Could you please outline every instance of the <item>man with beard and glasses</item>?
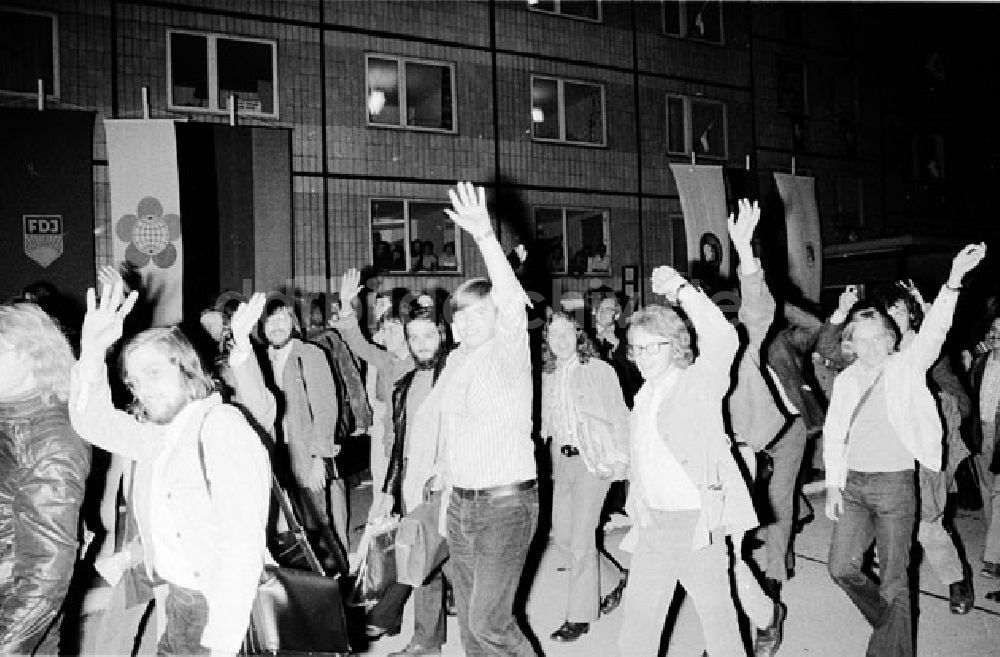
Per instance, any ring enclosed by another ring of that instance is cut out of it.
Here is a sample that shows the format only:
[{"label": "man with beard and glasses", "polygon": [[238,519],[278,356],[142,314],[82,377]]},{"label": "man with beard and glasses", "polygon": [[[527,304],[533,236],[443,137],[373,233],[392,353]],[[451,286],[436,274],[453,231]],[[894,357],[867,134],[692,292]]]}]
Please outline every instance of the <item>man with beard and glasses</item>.
[{"label": "man with beard and glasses", "polygon": [[166,583],[165,628],[157,653],[236,655],[244,638],[263,563],[271,477],[268,456],[256,432],[237,408],[223,403],[192,345],[176,327],[144,330],[126,344],[120,358],[122,377],[136,400],[139,418],[113,408],[104,355],[121,338],[123,321],[136,301],[135,291],[125,297],[121,280],[104,286],[99,304],[93,287],[87,292],[87,312],[83,323],[80,360],[73,371],[70,405],[71,422],[82,438],[106,450],[136,461],[133,502],[145,572],[154,584]]},{"label": "man with beard and glasses", "polygon": [[[409,312],[403,316],[405,339],[415,367],[395,381],[392,397],[392,414],[394,437],[388,470],[381,493],[373,504],[372,517],[386,516],[393,510],[406,514],[423,502],[440,503],[441,491],[424,491],[434,464],[419,458],[419,454],[436,454],[436,445],[428,447],[422,443],[438,438],[436,432],[427,431],[420,410],[445,364],[448,351],[447,334],[444,326],[437,321],[433,299],[423,294],[412,304]],[[445,580],[439,568],[414,594],[414,636],[404,649],[391,655],[439,655],[446,638]],[[368,615],[369,635],[395,633],[401,624],[404,605],[412,590],[410,586],[396,583],[392,585]],[[358,270],[352,268],[343,276],[341,299],[353,300],[360,290]],[[410,449],[418,440],[421,449]]]},{"label": "man with beard and glasses", "polygon": [[339,401],[331,367],[321,347],[300,340],[301,331],[293,309],[285,305],[276,305],[269,309],[262,329],[269,344],[268,355],[274,383],[283,398],[283,410],[276,427],[288,451],[292,473],[298,488],[298,498],[305,527],[311,536],[328,572],[345,570],[348,539],[348,512],[345,483],[338,473],[334,458],[340,452],[335,437],[339,410]]}]

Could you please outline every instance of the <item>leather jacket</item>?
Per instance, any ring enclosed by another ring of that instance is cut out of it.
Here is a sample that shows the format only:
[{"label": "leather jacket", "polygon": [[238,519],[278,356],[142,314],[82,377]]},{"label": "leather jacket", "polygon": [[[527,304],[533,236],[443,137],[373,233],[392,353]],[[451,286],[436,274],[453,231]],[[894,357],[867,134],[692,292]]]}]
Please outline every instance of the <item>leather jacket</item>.
[{"label": "leather jacket", "polygon": [[[394,432],[394,438],[387,473],[382,492],[393,495],[394,499],[393,513],[402,513],[402,487],[405,465],[406,401],[411,384],[418,370],[412,369],[400,378],[394,386],[392,397],[392,416]],[[438,356],[433,369],[433,381],[436,382],[447,361],[447,351]]]},{"label": "leather jacket", "polygon": [[[0,655],[31,654],[36,651],[54,653],[58,632],[52,630],[69,586],[78,551],[78,521],[91,459],[90,446],[81,439],[71,427],[65,402],[46,404],[38,396],[21,401],[0,403]],[[39,650],[39,644],[44,641],[47,647]]]}]

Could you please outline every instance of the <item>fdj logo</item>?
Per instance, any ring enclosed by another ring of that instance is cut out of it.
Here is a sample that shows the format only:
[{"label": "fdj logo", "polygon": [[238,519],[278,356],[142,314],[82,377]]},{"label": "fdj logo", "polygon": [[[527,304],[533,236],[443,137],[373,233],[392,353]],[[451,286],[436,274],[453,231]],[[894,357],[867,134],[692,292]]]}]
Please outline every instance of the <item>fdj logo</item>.
[{"label": "fdj logo", "polygon": [[24,231],[26,235],[62,235],[62,224],[60,216],[38,216],[26,215],[24,218]]}]

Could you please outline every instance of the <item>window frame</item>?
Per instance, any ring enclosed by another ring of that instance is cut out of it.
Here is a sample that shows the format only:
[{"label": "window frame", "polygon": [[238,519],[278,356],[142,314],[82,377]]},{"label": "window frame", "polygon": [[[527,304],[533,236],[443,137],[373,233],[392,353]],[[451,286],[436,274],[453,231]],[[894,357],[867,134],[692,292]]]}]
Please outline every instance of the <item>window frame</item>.
[{"label": "window frame", "polygon": [[[438,60],[372,52],[365,52],[364,57],[364,114],[366,127],[443,134],[458,134],[458,119],[456,69],[456,64],[452,61]],[[447,67],[450,71],[452,125],[450,129],[406,125],[406,63],[411,63]],[[372,123],[368,109],[369,81],[369,62],[372,58],[388,60],[395,60],[397,67],[397,78],[399,82],[399,107],[400,123],[395,125],[384,123]]]},{"label": "window frame", "polygon": [[[714,40],[689,34],[688,30],[687,9],[690,3],[685,0],[661,0],[661,23],[660,30],[662,34],[668,37],[683,39],[688,39],[702,43],[722,46],[726,44],[724,13],[725,2],[721,0],[708,0],[719,4],[719,41]],[[666,18],[667,4],[673,4],[679,7],[679,19],[680,33],[677,34],[667,31]]]},{"label": "window frame", "polygon": [[[223,115],[229,112],[229,107],[217,107],[219,91],[219,75],[217,49],[217,43],[219,39],[249,43],[253,43],[270,46],[273,83],[272,95],[273,113],[237,109],[237,115],[257,118],[276,119],[280,118],[278,55],[278,41],[274,39],[236,35],[218,32],[209,32],[179,28],[167,28],[166,32],[167,102],[168,110],[176,112],[189,113],[195,112],[204,114]],[[175,104],[173,96],[172,39],[173,33],[206,38],[206,64],[208,68],[208,107],[194,107]]]},{"label": "window frame", "polygon": [[[692,96],[668,92],[665,96],[664,112],[665,116],[665,152],[669,155],[690,157],[693,151],[698,158],[703,158],[720,161],[727,161],[729,157],[728,140],[728,105],[726,101],[713,98],[708,98],[700,96]],[[723,155],[706,154],[694,151],[693,117],[692,102],[718,105],[722,107],[723,125]],[[670,99],[682,99],[684,109],[683,126],[685,148],[683,152],[670,150],[669,138],[670,134]]]},{"label": "window frame", "polygon": [[553,270],[548,273],[557,276],[573,276],[569,269],[570,257],[568,250],[567,224],[569,212],[593,212],[601,214],[606,231],[605,242],[609,263],[608,270],[596,272],[584,271],[583,276],[613,277],[613,268],[611,256],[611,233],[610,210],[606,208],[566,205],[549,204],[532,205],[532,220],[536,234],[538,229],[537,212],[541,210],[558,210],[561,214],[561,231],[563,258],[563,269],[559,271]]},{"label": "window frame", "polygon": [[[388,276],[464,276],[464,264],[462,244],[462,237],[463,231],[454,223],[451,228],[455,231],[455,244],[456,270],[413,270],[409,246],[412,240],[411,231],[410,203],[419,203],[448,205],[439,199],[378,196],[370,196],[368,200],[368,211],[369,227],[368,238],[369,256],[368,261],[377,273]],[[373,233],[377,230],[373,207],[374,202],[403,202],[403,212],[404,242],[408,246],[404,250],[406,270],[378,270],[375,260]],[[438,258],[443,254],[443,249]]]},{"label": "window frame", "polygon": [[[531,74],[529,88],[529,117],[534,107],[531,98],[533,92],[535,80],[548,80],[557,82],[557,101],[560,138],[536,137],[534,129],[534,119],[531,117],[531,141],[597,148],[607,148],[607,117],[605,83],[574,78],[566,78],[557,76],[541,74]],[[601,98],[602,133],[600,143],[566,140],[565,101],[564,87],[566,82],[600,88]]]},{"label": "window frame", "polygon": [[[16,6],[0,5],[0,10],[8,13],[37,16],[43,16],[51,19],[52,29],[52,90],[46,89],[45,99],[60,100],[60,72],[58,14],[49,11],[29,9]],[[0,95],[33,98],[37,97],[37,90],[30,92],[25,92],[13,90],[0,89]]]},{"label": "window frame", "polygon": [[595,24],[603,23],[603,4],[602,0],[595,0],[598,11],[598,15],[596,19],[577,15],[564,13],[560,10],[563,0],[553,0],[555,8],[551,10],[544,9],[537,7],[537,1],[527,0],[527,7],[529,11],[542,14],[582,21]]}]

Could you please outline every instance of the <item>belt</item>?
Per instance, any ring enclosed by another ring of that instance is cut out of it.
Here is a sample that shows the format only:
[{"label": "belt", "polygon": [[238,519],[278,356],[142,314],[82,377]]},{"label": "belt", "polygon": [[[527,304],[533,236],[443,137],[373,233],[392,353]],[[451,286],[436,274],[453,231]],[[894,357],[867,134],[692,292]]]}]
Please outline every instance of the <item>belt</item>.
[{"label": "belt", "polygon": [[563,456],[570,457],[577,456],[580,452],[578,448],[574,446],[570,445],[563,445],[560,447],[560,451]]},{"label": "belt", "polygon": [[472,499],[495,498],[508,496],[534,488],[537,484],[537,480],[530,480],[488,488],[480,489],[468,489],[457,487],[452,488],[453,492],[463,499]]}]

